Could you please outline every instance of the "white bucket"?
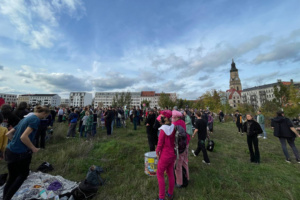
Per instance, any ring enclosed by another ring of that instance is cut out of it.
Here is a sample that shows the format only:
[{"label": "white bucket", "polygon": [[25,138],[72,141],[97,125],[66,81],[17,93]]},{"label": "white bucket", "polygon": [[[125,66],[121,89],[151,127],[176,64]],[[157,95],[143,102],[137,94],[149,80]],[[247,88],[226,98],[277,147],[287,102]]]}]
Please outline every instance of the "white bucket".
[{"label": "white bucket", "polygon": [[145,153],[145,174],[151,176],[156,176],[157,166],[158,160],[156,154],[156,152],[154,151],[150,152]]}]

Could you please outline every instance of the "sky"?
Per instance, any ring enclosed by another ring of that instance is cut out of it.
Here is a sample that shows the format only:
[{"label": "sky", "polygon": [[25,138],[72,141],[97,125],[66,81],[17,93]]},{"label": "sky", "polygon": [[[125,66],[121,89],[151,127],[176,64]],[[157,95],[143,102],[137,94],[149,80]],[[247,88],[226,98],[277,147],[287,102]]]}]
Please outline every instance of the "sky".
[{"label": "sky", "polygon": [[208,90],[229,90],[229,83],[231,63],[234,59],[244,89],[264,84],[273,83],[280,79],[287,82],[291,79],[300,83],[300,23],[299,0],[242,0],[191,0],[187,1],[177,0],[154,0],[150,1],[138,0],[42,0],[1,0],[0,7],[0,92],[13,94],[56,93],[65,98],[73,91],[99,92],[104,91],[137,91],[176,92],[179,98],[188,99],[196,99]]}]

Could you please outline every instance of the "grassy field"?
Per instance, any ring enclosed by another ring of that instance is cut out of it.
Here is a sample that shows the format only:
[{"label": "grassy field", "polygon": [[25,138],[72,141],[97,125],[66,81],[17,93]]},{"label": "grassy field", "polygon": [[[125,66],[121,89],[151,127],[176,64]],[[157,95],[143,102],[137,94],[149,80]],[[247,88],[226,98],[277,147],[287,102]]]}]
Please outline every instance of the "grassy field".
[{"label": "grassy field", "polygon": [[[186,200],[191,199],[199,200],[204,199],[215,199],[217,200],[226,199],[230,200],[235,199],[260,199],[277,200],[291,199],[296,200],[300,199],[300,164],[296,163],[290,148],[289,149],[292,160],[291,164],[286,163],[279,141],[272,135],[271,130],[267,130],[268,134],[268,140],[259,139],[259,145],[261,156],[261,165],[253,164],[249,162],[249,154],[246,142],[246,136],[239,135],[235,126],[232,122],[221,124],[216,122],[214,127],[215,131],[211,138],[215,141],[215,147],[214,152],[209,152],[211,163],[210,167],[201,163],[203,157],[201,152],[198,157],[189,156],[190,179],[189,186],[184,189],[175,189],[174,195],[176,199]],[[158,186],[156,177],[149,177],[144,174],[144,153],[149,151],[146,132],[144,126],[138,127],[138,131],[134,131],[131,124],[127,123],[129,127],[116,129],[111,137],[106,137],[106,131],[98,129],[97,137],[92,142],[86,142],[81,138],[66,139],[67,124],[56,124],[54,128],[54,136],[47,144],[45,149],[35,154],[30,168],[34,171],[42,162],[47,161],[52,164],[55,170],[50,173],[54,175],[61,175],[66,178],[75,181],[79,181],[84,179],[90,165],[94,164],[103,167],[106,172],[102,175],[107,181],[105,186],[100,187],[99,193],[95,199],[121,200],[128,199],[155,199],[158,194]],[[190,149],[196,149],[197,138],[191,139]],[[7,170],[4,162],[0,161],[0,168],[1,173]],[[300,151],[300,140],[298,139],[296,143]]]}]

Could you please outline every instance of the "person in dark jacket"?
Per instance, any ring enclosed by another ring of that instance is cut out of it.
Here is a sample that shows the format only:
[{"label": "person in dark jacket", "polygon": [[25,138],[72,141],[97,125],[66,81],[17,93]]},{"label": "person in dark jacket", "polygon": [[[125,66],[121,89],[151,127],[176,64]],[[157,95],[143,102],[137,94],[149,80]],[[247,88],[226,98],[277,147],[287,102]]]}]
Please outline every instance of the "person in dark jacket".
[{"label": "person in dark jacket", "polygon": [[158,139],[157,132],[154,128],[155,120],[156,120],[156,116],[153,109],[150,110],[145,122],[147,132],[148,140],[150,151],[155,151],[155,146],[157,145]]},{"label": "person in dark jacket", "polygon": [[105,115],[106,125],[107,131],[107,135],[111,135],[112,131],[112,122],[114,118],[114,114],[110,106],[109,108],[106,112]]},{"label": "person in dark jacket", "polygon": [[2,123],[2,126],[8,128],[6,129],[10,130],[18,124],[20,120],[20,118],[13,113],[12,108],[9,104],[3,104],[1,107],[1,112],[3,116],[4,119]]},{"label": "person in dark jacket", "polygon": [[[259,124],[255,121],[253,119],[252,115],[248,114],[246,116],[247,120],[243,125],[243,129],[244,131],[247,135],[247,141],[250,154],[250,162],[259,163],[260,163],[260,155],[258,145],[258,140],[257,135],[262,133],[263,132]],[[253,151],[253,145],[254,146],[255,154]]]},{"label": "person in dark jacket", "polygon": [[236,120],[236,125],[238,129],[238,133],[242,133],[243,136],[243,125],[242,116],[237,109],[235,114]]},{"label": "person in dark jacket", "polygon": [[52,120],[52,116],[50,113],[47,118],[43,119],[40,120],[40,124],[36,133],[35,138],[35,146],[36,148],[40,148],[45,149],[45,143],[46,133],[48,126],[50,126]]},{"label": "person in dark jacket", "polygon": [[286,145],[286,140],[292,149],[298,163],[300,163],[300,160],[299,153],[295,145],[294,140],[295,142],[295,136],[300,137],[299,133],[297,131],[294,127],[292,123],[289,119],[284,117],[284,112],[282,111],[278,111],[277,113],[277,117],[272,119],[271,124],[271,126],[274,130],[274,136],[279,138],[279,140],[281,144],[283,152],[286,158],[286,162],[290,163],[291,162],[288,151]]},{"label": "person in dark jacket", "polygon": [[219,115],[219,121],[222,122],[223,122],[224,116],[224,114],[222,110],[220,110]]},{"label": "person in dark jacket", "polygon": [[20,120],[24,118],[24,116],[28,114],[29,112],[27,109],[27,103],[25,102],[20,102],[20,103],[17,108],[18,109],[14,110],[13,114],[14,113]]}]

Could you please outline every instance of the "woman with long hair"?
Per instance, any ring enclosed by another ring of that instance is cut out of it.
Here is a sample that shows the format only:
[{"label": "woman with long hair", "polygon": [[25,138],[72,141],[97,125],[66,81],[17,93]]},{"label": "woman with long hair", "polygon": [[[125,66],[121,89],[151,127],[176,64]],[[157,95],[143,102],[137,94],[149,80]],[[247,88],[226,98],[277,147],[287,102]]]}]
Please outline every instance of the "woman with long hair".
[{"label": "woman with long hair", "polygon": [[[263,132],[258,122],[256,122],[253,118],[251,114],[247,114],[246,117],[247,120],[243,125],[244,132],[247,134],[247,142],[250,154],[250,162],[259,163],[260,163],[260,155],[258,145],[258,140],[257,135],[262,133]],[[255,151],[254,153],[253,148],[253,146]]]},{"label": "woman with long hair", "polygon": [[36,148],[33,144],[34,138],[40,123],[40,119],[42,119],[48,116],[50,112],[48,107],[36,106],[33,114],[27,117],[20,121],[18,125],[11,129],[6,135],[11,141],[6,148],[5,155],[5,159],[7,163],[9,177],[4,188],[3,193],[3,200],[10,200],[14,195],[26,179],[29,174],[29,167],[31,162],[32,154],[38,152],[40,148]]}]

